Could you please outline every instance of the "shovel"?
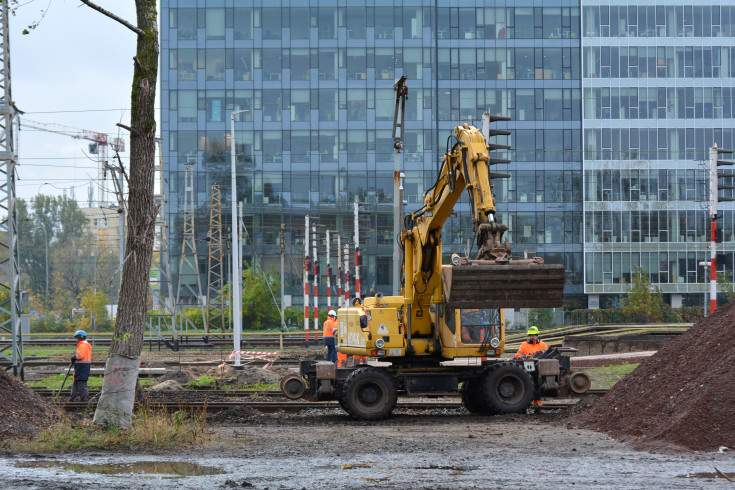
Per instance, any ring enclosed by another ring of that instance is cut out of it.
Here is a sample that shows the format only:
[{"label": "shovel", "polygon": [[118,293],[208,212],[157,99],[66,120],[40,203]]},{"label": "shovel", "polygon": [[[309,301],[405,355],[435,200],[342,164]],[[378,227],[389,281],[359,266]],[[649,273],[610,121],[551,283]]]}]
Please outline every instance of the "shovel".
[{"label": "shovel", "polygon": [[66,381],[67,380],[73,366],[73,363],[71,363],[65,377],[63,382],[56,396],[58,399],[58,397],[63,389],[64,386]]}]

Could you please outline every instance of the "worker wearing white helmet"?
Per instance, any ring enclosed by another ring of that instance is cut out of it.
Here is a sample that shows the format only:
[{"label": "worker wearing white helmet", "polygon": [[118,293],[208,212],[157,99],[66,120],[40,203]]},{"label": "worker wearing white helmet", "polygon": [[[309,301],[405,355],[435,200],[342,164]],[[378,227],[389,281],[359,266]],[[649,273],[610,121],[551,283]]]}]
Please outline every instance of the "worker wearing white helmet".
[{"label": "worker wearing white helmet", "polygon": [[337,364],[336,339],[335,334],[338,327],[337,320],[337,313],[333,310],[329,310],[328,317],[323,326],[323,334],[324,344],[327,348],[327,353],[326,360]]}]

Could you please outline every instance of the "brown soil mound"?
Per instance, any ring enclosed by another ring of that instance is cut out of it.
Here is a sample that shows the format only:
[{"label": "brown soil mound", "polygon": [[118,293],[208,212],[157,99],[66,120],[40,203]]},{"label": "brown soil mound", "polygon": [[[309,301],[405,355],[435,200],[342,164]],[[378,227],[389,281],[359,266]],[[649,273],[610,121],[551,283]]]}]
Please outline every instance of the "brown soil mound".
[{"label": "brown soil mound", "polygon": [[0,369],[0,442],[10,438],[28,437],[51,425],[60,419],[60,413],[54,405],[44,400],[21,381],[7,373],[4,369]]},{"label": "brown soil mound", "polygon": [[668,343],[655,354],[642,362],[637,369],[620,381],[593,408],[569,420],[568,426],[587,428],[607,433],[613,438],[627,442],[634,448],[653,451],[682,450],[715,450],[720,446],[735,447],[735,424],[732,419],[735,396],[735,306],[735,301],[718,309],[710,316],[696,324],[684,334]]}]

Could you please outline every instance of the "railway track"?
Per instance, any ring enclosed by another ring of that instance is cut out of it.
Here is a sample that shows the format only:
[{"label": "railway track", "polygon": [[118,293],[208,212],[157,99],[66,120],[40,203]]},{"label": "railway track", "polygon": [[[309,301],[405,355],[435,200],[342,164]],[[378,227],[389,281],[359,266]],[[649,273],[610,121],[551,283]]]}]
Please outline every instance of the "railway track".
[{"label": "railway track", "polygon": [[[551,346],[559,346],[566,336],[585,334],[631,334],[635,335],[654,334],[679,334],[688,329],[691,324],[650,324],[646,325],[581,325],[567,326],[548,329],[543,332],[545,342]],[[282,333],[267,333],[243,332],[242,349],[280,348],[282,342],[283,348],[296,349],[303,349],[305,341],[303,332]],[[199,350],[233,349],[232,334],[219,332],[211,334],[197,333],[180,334],[178,339],[180,351]],[[74,346],[76,342],[73,338],[59,337],[42,337],[34,335],[24,341],[24,346]],[[508,332],[506,336],[506,351],[513,351],[525,338],[525,332]],[[150,337],[144,340],[144,346],[150,349],[169,350],[163,340]],[[97,345],[106,346],[111,343],[111,333],[93,334],[91,338]],[[314,332],[310,330],[309,345],[317,348],[321,347],[321,332],[318,332],[318,340],[314,338]],[[172,343],[171,337],[166,337],[166,342]]]},{"label": "railway track", "polygon": [[[233,390],[225,392],[193,390],[185,390],[166,394],[172,397],[178,398],[178,400],[149,401],[148,407],[156,410],[185,411],[214,413],[229,410],[248,408],[268,413],[279,411],[297,412],[304,410],[327,409],[341,408],[338,402],[334,401],[309,402],[301,400],[277,401],[246,400],[248,398],[283,397],[280,391],[253,391]],[[430,410],[443,409],[458,409],[463,407],[458,395],[453,393],[439,396],[443,400],[435,400],[427,399],[398,401],[396,409]],[[70,395],[63,391],[56,403],[59,407],[72,412],[88,410],[96,409],[96,403],[72,402],[61,401]],[[550,399],[545,401],[541,409],[546,411],[569,408],[578,401],[568,399]],[[236,401],[208,400],[208,394],[215,398],[223,398],[236,397],[241,399]],[[56,396],[52,390],[36,391],[43,396]],[[586,395],[601,395],[608,390],[590,390]],[[204,395],[205,400],[189,401],[185,400],[186,397],[195,396],[200,397]]]}]

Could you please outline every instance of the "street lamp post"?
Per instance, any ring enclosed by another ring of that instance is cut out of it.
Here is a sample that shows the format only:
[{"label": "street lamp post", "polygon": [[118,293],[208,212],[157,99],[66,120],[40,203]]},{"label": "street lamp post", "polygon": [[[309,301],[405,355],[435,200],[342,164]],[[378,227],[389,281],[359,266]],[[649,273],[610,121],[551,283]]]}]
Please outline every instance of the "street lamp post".
[{"label": "street lamp post", "polygon": [[238,273],[240,261],[239,254],[239,238],[236,225],[238,216],[237,207],[236,159],[235,136],[235,116],[239,114],[247,112],[247,110],[239,110],[231,112],[231,184],[232,238],[231,254],[232,258],[232,285],[233,293],[232,310],[233,324],[234,364],[235,369],[241,369],[240,357],[241,333],[242,328],[241,309],[242,294],[241,277]]}]

